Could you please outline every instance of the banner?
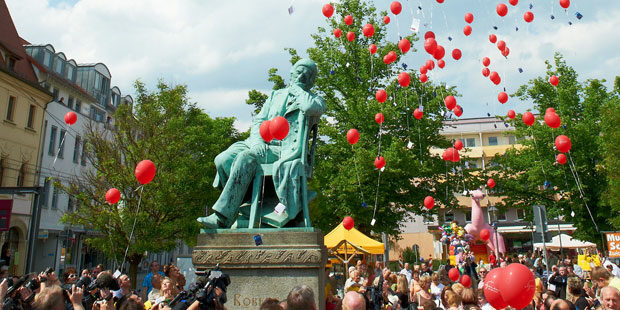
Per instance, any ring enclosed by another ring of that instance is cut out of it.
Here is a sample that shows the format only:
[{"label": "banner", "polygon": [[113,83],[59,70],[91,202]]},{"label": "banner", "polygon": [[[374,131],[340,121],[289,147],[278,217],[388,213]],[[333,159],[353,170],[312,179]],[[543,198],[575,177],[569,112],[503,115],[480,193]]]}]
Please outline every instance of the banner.
[{"label": "banner", "polygon": [[620,233],[615,232],[617,233],[606,233],[607,246],[608,252],[608,257],[613,258],[620,258]]}]

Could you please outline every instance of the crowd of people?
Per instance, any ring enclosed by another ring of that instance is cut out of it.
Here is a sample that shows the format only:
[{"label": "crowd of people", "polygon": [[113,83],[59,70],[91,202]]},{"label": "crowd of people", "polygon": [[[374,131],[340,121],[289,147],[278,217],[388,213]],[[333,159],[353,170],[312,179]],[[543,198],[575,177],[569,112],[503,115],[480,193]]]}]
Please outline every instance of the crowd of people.
[{"label": "crowd of people", "polygon": [[[558,260],[547,273],[544,258],[538,253],[528,255],[517,255],[510,257],[493,258],[492,263],[475,262],[474,256],[466,257],[459,266],[444,265],[433,268],[432,261],[412,266],[405,264],[401,271],[393,271],[382,266],[380,261],[371,266],[361,259],[355,266],[349,267],[347,280],[344,285],[344,291],[340,295],[328,285],[326,303],[328,309],[381,309],[450,310],[494,310],[493,306],[485,299],[484,288],[485,277],[491,269],[506,266],[512,263],[520,263],[528,267],[535,276],[535,293],[527,310],[591,310],[595,309],[612,310],[620,310],[620,268],[607,259],[600,267],[593,266],[590,270],[586,271],[578,265],[575,258],[568,257]],[[448,273],[451,268],[457,268],[461,275],[468,275],[472,283],[466,286],[458,281],[454,282],[449,279]]]}]

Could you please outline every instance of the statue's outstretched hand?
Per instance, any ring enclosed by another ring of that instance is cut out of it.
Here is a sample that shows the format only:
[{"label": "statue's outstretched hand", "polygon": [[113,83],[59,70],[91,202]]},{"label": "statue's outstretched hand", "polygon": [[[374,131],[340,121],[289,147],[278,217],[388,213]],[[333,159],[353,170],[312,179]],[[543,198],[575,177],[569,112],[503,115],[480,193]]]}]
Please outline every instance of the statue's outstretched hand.
[{"label": "statue's outstretched hand", "polygon": [[267,149],[268,145],[263,143],[259,143],[261,144],[256,144],[251,147],[251,149],[252,153],[257,155],[260,158],[265,157],[267,153]]}]

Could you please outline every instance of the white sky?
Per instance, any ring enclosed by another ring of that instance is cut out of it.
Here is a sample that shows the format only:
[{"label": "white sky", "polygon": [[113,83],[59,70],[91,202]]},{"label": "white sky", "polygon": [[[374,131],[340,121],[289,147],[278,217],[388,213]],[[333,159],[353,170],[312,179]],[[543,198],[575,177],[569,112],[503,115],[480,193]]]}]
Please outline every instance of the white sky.
[{"label": "white sky", "polygon": [[[175,0],[6,0],[19,34],[34,44],[49,43],[79,63],[104,62],[112,72],[112,84],[120,87],[123,94],[133,94],[132,82],[139,78],[153,88],[157,80],[188,85],[191,98],[212,116],[236,116],[238,129],[246,130],[251,120],[251,108],[244,103],[249,89],[268,90],[271,85],[266,80],[268,68],[277,67],[286,78],[290,67],[284,47],[292,47],[303,53],[312,42],[309,36],[326,23],[320,11],[325,0],[275,0],[245,1]],[[619,41],[620,18],[620,1],[602,0],[574,0],[566,13],[555,0],[537,0],[531,10],[535,15],[534,22],[528,25],[521,18],[532,1],[521,1],[516,8],[509,5],[509,13],[504,19],[495,15],[495,5],[501,1],[473,0],[447,0],[441,5],[432,0],[402,0],[403,12],[393,17],[388,29],[394,37],[407,33],[413,17],[421,19],[422,31],[433,30],[446,50],[446,67],[443,71],[436,67],[429,75],[429,79],[455,85],[463,97],[457,99],[464,110],[463,117],[503,115],[511,108],[521,112],[532,106],[512,98],[504,106],[497,102],[497,94],[504,86],[510,94],[530,78],[544,74],[544,60],[551,59],[555,51],[562,52],[570,65],[574,66],[582,79],[599,77],[612,81],[620,66]],[[480,74],[483,67],[479,59],[490,56],[492,70],[498,71],[502,79],[501,87],[494,85]],[[506,60],[486,38],[491,31],[507,42],[511,52]],[[419,68],[429,57],[417,43],[418,52],[402,60],[412,68]],[[466,38],[462,33],[465,12],[472,12],[475,16],[472,35]],[[453,48],[462,49],[463,57],[457,63],[449,55]],[[376,0],[375,5],[381,10],[388,10],[390,1]],[[287,11],[292,2],[295,12],[290,16]],[[575,12],[583,13],[584,19],[575,19]]]}]

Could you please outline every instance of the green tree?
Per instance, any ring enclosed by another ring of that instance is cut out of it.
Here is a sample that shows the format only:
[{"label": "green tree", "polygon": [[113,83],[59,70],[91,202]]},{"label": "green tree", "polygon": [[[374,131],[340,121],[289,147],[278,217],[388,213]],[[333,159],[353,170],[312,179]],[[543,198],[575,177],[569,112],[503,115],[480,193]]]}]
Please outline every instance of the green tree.
[{"label": "green tree", "polygon": [[[378,13],[371,2],[356,0],[346,0],[336,4],[334,16],[328,20],[328,27],[319,27],[317,32],[311,36],[315,44],[307,50],[308,56],[317,63],[319,70],[313,91],[326,99],[327,110],[319,126],[320,141],[317,148],[315,170],[310,187],[319,193],[317,198],[311,202],[310,211],[313,224],[324,231],[332,230],[347,214],[354,217],[357,228],[366,233],[386,232],[396,237],[399,233],[399,223],[408,219],[408,212],[431,215],[436,209],[429,212],[422,207],[424,196],[433,195],[437,202],[449,207],[457,205],[453,194],[457,189],[456,185],[462,177],[452,173],[453,163],[447,164],[438,156],[432,156],[431,147],[447,148],[452,144],[439,134],[445,111],[443,98],[450,94],[456,95],[454,89],[428,82],[422,85],[417,72],[403,69],[407,66],[400,62],[402,57],[396,42],[388,41],[386,25],[380,20],[387,12]],[[352,147],[346,140],[346,132],[355,127],[360,133],[360,141]],[[411,86],[400,87],[395,77],[404,70],[411,75]],[[381,173],[374,167],[374,160],[378,155],[383,156],[387,162],[385,170]],[[379,103],[375,98],[375,92],[379,89],[386,89],[389,99],[384,103]],[[360,30],[367,23],[374,24],[375,34],[367,39]],[[390,51],[397,52],[399,60],[387,65],[381,60]],[[422,104],[425,116],[420,120],[413,119],[412,112]],[[375,121],[375,113],[382,112],[386,120],[381,127]],[[295,49],[287,49],[291,57],[291,65],[300,58]],[[355,18],[351,26],[344,24],[342,17],[348,14]],[[351,43],[345,38],[348,31],[353,31],[357,37]],[[335,38],[332,31],[337,28],[342,29],[342,38]],[[369,52],[369,44],[376,44],[378,48],[374,55]],[[418,41],[417,36],[413,34],[406,37],[411,42]],[[376,203],[375,226],[370,226]],[[258,100],[248,100],[250,104]]]},{"label": "green tree", "polygon": [[[188,100],[186,86],[169,86],[160,81],[155,92],[148,91],[142,82],[135,82],[137,100],[133,106],[123,105],[118,107],[114,115],[116,129],[106,130],[99,123],[90,124],[85,137],[89,143],[85,153],[93,168],[83,174],[82,178],[74,180],[63,189],[70,195],[76,197],[79,204],[75,211],[65,214],[62,220],[70,225],[78,225],[100,233],[88,239],[88,243],[119,263],[123,260],[128,244],[127,260],[130,264],[131,279],[135,282],[137,267],[146,252],[158,252],[172,250],[180,239],[191,245],[200,229],[196,218],[204,214],[205,206],[211,204],[217,199],[218,193],[211,185],[215,176],[214,157],[237,139],[240,135],[233,127],[233,118],[211,118]],[[156,165],[157,173],[153,181],[141,188],[134,175],[134,170],[138,162],[145,159],[151,159]],[[106,190],[113,187],[118,188],[123,196],[117,205],[109,205],[105,199]],[[130,238],[134,224],[133,238]]]},{"label": "green tree", "polygon": [[[548,61],[546,75],[532,80],[526,85],[521,86],[515,95],[534,104],[534,110],[540,113],[534,125],[528,128],[522,121],[522,114],[510,122],[516,127],[515,134],[520,141],[520,147],[509,150],[504,156],[497,155],[495,160],[499,165],[486,171],[490,175],[500,176],[498,180],[505,195],[500,208],[513,207],[522,208],[531,214],[531,206],[538,204],[547,206],[550,215],[563,215],[565,219],[576,226],[575,236],[588,240],[601,243],[600,235],[596,230],[608,230],[617,216],[612,213],[608,203],[602,198],[607,186],[604,170],[601,165],[605,148],[603,130],[605,117],[602,108],[610,103],[612,95],[606,88],[601,80],[593,79],[580,83],[574,69],[566,64],[561,55],[556,54],[553,64]],[[559,153],[554,147],[554,140],[559,135],[567,135],[573,144],[566,164],[562,165],[556,162],[556,157]],[[547,108],[553,108],[561,118],[562,124],[561,128],[553,129],[546,125],[543,120]],[[556,88],[547,81],[551,75],[559,76],[560,82]],[[581,186],[581,191],[577,184],[578,179]]]},{"label": "green tree", "polygon": [[[602,120],[601,123],[601,137],[600,139],[603,151],[603,163],[601,167],[604,171],[608,184],[607,188],[604,194],[604,200],[611,208],[613,214],[620,214],[620,130],[618,130],[618,124],[620,124],[620,101],[618,97],[620,93],[620,77],[616,77],[614,87],[613,97],[603,105],[601,113]],[[611,223],[616,230],[620,225],[620,217],[617,216],[610,219]]]}]

